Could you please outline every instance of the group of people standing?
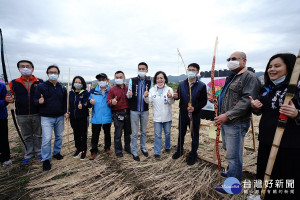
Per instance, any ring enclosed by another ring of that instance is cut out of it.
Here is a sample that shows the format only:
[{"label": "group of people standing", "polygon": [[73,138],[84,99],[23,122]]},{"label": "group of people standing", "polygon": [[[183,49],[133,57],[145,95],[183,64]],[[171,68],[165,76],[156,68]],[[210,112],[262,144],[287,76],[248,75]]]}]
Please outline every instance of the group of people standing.
[{"label": "group of people standing", "polygon": [[[206,85],[197,78],[201,67],[196,63],[191,63],[188,67],[188,78],[180,83],[176,91],[167,86],[168,80],[166,73],[162,71],[156,72],[152,81],[146,75],[149,66],[144,62],[138,63],[138,76],[130,79],[129,84],[125,85],[125,74],[121,70],[114,73],[115,86],[111,87],[107,76],[104,72],[97,75],[98,85],[89,92],[86,88],[86,81],[80,76],[74,77],[69,95],[69,110],[67,110],[67,89],[58,82],[60,71],[58,67],[54,65],[49,66],[46,72],[50,79],[44,82],[33,75],[34,67],[31,61],[25,60],[20,60],[17,65],[22,77],[11,81],[10,86],[13,96],[7,96],[5,87],[1,84],[0,119],[1,127],[7,127],[7,117],[6,104],[15,102],[17,118],[27,149],[21,165],[27,164],[34,157],[38,157],[43,163],[43,170],[51,170],[51,142],[53,129],[55,137],[52,157],[58,160],[62,160],[61,149],[65,117],[70,118],[70,122],[73,129],[76,150],[73,156],[85,159],[87,150],[87,139],[89,120],[89,108],[92,108],[90,121],[92,125],[91,152],[89,159],[93,160],[97,157],[100,130],[104,129],[104,150],[107,154],[111,154],[111,125],[114,121],[114,152],[118,158],[123,157],[123,147],[121,139],[124,130],[124,151],[132,155],[134,160],[139,161],[138,135],[140,129],[140,151],[145,157],[149,156],[146,144],[147,133],[146,129],[149,117],[149,103],[152,103],[154,128],[154,155],[157,159],[161,155],[162,143],[162,129],[164,130],[165,138],[164,148],[167,153],[171,150],[172,103],[179,99],[179,115],[177,148],[172,158],[177,159],[183,155],[184,138],[188,127],[192,124],[193,130],[191,135],[192,139],[191,149],[187,156],[186,161],[189,166],[195,164],[198,155],[200,119],[201,109],[206,105],[207,100],[213,101],[212,95],[207,92]],[[218,115],[214,120],[215,124],[221,125],[221,130],[228,168],[220,174],[224,177],[234,177],[242,181],[243,151],[244,138],[250,126],[251,113],[262,114],[259,126],[259,145],[257,163],[257,178],[262,180],[265,170],[277,124],[279,113],[288,116],[287,128],[285,129],[271,178],[294,179],[296,187],[298,187],[300,174],[295,165],[295,159],[299,159],[300,127],[300,85],[296,88],[294,99],[287,105],[283,105],[283,100],[285,96],[295,62],[297,56],[287,53],[277,54],[271,57],[266,67],[263,88],[255,74],[247,70],[246,64],[247,60],[245,53],[237,51],[230,55],[227,66],[232,73],[227,79],[221,93],[218,98]],[[1,128],[1,164],[6,165],[10,164],[9,149],[7,135],[7,129]],[[226,193],[222,185],[218,185],[214,189],[220,193]],[[270,193],[265,198],[272,198]]]}]

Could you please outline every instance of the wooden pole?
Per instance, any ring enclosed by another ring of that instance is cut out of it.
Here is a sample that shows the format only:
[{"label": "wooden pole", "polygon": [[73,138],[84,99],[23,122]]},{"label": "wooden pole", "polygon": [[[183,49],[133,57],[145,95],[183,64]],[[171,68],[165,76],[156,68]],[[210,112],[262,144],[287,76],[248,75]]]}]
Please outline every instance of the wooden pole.
[{"label": "wooden pole", "polygon": [[253,115],[252,113],[251,120],[251,127],[252,131],[253,143],[253,147],[254,151],[256,151],[255,138],[254,126]]},{"label": "wooden pole", "polygon": [[[69,113],[69,90],[70,74],[70,66],[68,72],[68,76],[67,91],[67,113]],[[70,133],[69,126],[69,116],[66,120],[67,136],[68,146],[68,150],[70,153],[70,144],[69,131]]]}]

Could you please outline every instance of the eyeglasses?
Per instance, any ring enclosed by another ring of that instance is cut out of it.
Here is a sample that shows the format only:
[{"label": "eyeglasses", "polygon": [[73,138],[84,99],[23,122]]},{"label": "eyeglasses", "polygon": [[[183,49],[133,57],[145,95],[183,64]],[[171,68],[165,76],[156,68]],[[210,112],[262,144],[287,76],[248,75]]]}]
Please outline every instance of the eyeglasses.
[{"label": "eyeglasses", "polygon": [[26,68],[31,69],[33,67],[30,65],[19,65],[19,68]]},{"label": "eyeglasses", "polygon": [[187,70],[193,72],[197,72],[199,70],[195,69],[188,68]]},{"label": "eyeglasses", "polygon": [[241,58],[231,57],[233,58],[228,58],[227,61],[228,63],[230,60],[235,61],[238,59],[243,59]]},{"label": "eyeglasses", "polygon": [[47,71],[49,72],[46,74],[54,74],[58,75],[58,72]]}]

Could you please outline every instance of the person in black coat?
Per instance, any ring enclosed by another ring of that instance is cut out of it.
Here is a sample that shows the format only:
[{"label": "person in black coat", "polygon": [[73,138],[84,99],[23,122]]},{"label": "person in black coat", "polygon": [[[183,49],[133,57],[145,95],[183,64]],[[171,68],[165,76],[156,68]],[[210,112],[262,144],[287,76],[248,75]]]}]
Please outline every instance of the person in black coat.
[{"label": "person in black coat", "polygon": [[281,141],[270,179],[267,189],[265,199],[300,199],[300,172],[297,164],[300,163],[300,83],[299,81],[294,98],[287,105],[283,105],[284,99],[287,92],[289,83],[295,62],[297,56],[287,53],[280,53],[271,57],[266,67],[264,78],[265,84],[262,90],[261,90],[259,98],[255,100],[251,97],[250,98],[253,109],[253,113],[258,115],[262,114],[259,125],[259,137],[258,135],[259,144],[257,162],[257,179],[263,182],[264,176],[270,153],[278,122],[279,115],[282,114],[287,117],[287,122]]},{"label": "person in black coat", "polygon": [[[188,67],[188,74],[189,78],[181,82],[180,82],[179,86],[177,90],[174,94],[174,99],[176,100],[180,99],[179,106],[180,110],[179,115],[179,131],[178,138],[177,151],[173,154],[172,158],[177,159],[183,155],[183,149],[184,139],[187,130],[187,126],[190,126],[190,118],[194,119],[193,120],[193,124],[192,141],[191,150],[186,160],[188,165],[194,165],[198,156],[197,151],[199,144],[200,114],[201,110],[207,103],[207,94],[206,85],[197,78],[200,68],[197,63],[191,63]],[[188,106],[189,100],[190,102],[189,83],[191,86],[192,100],[192,104]]]},{"label": "person in black coat", "polygon": [[72,89],[69,93],[69,112],[67,116],[68,117],[70,118],[70,123],[73,130],[76,150],[73,156],[75,158],[80,157],[81,160],[84,160],[86,156],[87,146],[87,139],[89,114],[88,103],[89,93],[86,89],[86,83],[82,76],[75,76],[72,82]]},{"label": "person in black coat", "polygon": [[52,134],[54,130],[55,137],[53,149],[52,157],[60,161],[64,157],[60,154],[61,150],[64,128],[64,116],[67,110],[67,92],[65,87],[58,82],[58,78],[60,73],[58,66],[52,65],[48,67],[46,72],[50,80],[38,85],[34,96],[34,100],[35,104],[39,106],[39,114],[41,115],[42,137],[42,146],[41,151],[43,166],[43,170],[47,171],[51,169],[51,163],[50,165],[51,157],[51,146]]}]

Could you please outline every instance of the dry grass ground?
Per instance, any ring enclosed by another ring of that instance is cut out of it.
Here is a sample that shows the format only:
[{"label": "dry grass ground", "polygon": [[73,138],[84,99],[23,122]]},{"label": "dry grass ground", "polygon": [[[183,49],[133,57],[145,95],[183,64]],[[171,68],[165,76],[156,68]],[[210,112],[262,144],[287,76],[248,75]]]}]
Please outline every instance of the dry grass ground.
[{"label": "dry grass ground", "polygon": [[[161,158],[157,159],[153,157],[154,130],[153,132],[152,113],[150,117],[147,130],[147,147],[150,155],[147,159],[140,154],[141,162],[137,162],[133,160],[131,155],[124,153],[124,158],[118,158],[114,155],[108,155],[104,153],[103,146],[103,132],[101,132],[100,137],[99,155],[95,160],[91,161],[87,159],[83,161],[72,157],[75,150],[72,129],[69,134],[71,151],[68,151],[67,134],[64,135],[62,153],[65,157],[62,161],[52,160],[52,169],[47,172],[43,172],[41,162],[37,159],[32,160],[29,165],[20,167],[19,165],[24,154],[19,140],[11,119],[9,119],[9,133],[11,152],[13,162],[12,166],[0,168],[0,199],[245,199],[245,194],[221,196],[212,190],[214,186],[219,183],[217,176],[217,166],[199,159],[194,166],[187,166],[184,156],[177,160],[172,160],[171,157],[175,150],[177,142],[178,130],[178,101],[173,107],[173,120],[171,138],[172,149],[170,153],[163,151]],[[213,157],[214,140],[208,137],[208,127],[201,127],[200,134],[200,144],[198,154],[209,158]],[[256,171],[256,152],[245,150],[244,155],[244,166],[252,171]],[[252,146],[252,136],[247,133],[245,141],[246,146]],[[185,149],[190,149],[190,133],[187,133],[185,145]],[[255,117],[255,133],[257,137],[258,130],[257,128],[259,118]],[[243,176],[252,179],[254,176],[249,173],[245,172]],[[221,151],[223,163],[224,161],[224,151]],[[113,138],[114,129],[112,125],[111,133]],[[91,136],[91,130],[89,130],[89,144]]]}]

